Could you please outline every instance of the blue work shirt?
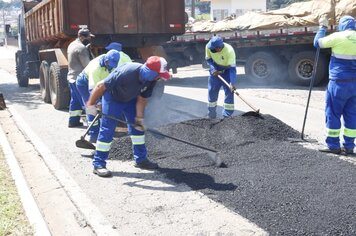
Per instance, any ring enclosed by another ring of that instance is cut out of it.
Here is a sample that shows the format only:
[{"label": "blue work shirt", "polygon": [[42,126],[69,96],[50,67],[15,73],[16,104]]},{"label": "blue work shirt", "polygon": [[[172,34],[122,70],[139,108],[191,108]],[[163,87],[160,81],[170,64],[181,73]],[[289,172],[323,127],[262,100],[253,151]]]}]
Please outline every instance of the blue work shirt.
[{"label": "blue work shirt", "polygon": [[143,64],[132,62],[134,63],[126,63],[117,67],[108,77],[104,79],[104,83],[107,92],[108,90],[114,98],[119,102],[128,102],[133,99],[140,95],[145,98],[150,97],[156,82],[155,80],[149,81],[142,78],[143,74],[141,73],[144,66]]}]

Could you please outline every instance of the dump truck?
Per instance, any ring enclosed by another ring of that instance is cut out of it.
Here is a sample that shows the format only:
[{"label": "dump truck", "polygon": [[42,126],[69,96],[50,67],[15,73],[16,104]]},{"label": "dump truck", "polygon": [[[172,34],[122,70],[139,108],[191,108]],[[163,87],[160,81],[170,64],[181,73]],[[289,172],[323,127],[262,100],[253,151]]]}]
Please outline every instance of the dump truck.
[{"label": "dump truck", "polygon": [[[236,50],[237,64],[243,65],[247,79],[258,84],[275,83],[280,79],[301,85],[309,85],[312,75],[316,50],[313,46],[313,40],[318,28],[318,21],[320,17],[326,17],[330,25],[327,33],[334,32],[341,16],[346,15],[356,16],[356,6],[353,0],[312,0],[304,2],[293,3],[285,8],[266,12],[249,12],[236,18],[232,17],[217,22],[211,21],[197,22],[192,25],[191,29],[187,28],[187,33],[183,35],[177,35],[164,45],[171,67],[175,73],[179,67],[202,63],[205,67],[205,46],[212,36],[219,35]],[[330,56],[330,50],[323,49],[319,57],[315,78],[315,84],[319,83],[324,79],[328,79],[328,63]]]},{"label": "dump truck", "polygon": [[88,27],[95,36],[92,40],[90,48],[95,56],[105,53],[105,46],[114,41],[122,43],[124,51],[137,61],[144,61],[148,56],[155,55],[165,56],[160,45],[175,36],[185,33],[184,0],[104,0],[45,0],[41,1],[23,1],[22,12],[19,16],[18,22],[19,36],[19,49],[16,53],[16,72],[19,87],[28,87],[29,79],[40,78],[40,90],[42,98],[45,102],[50,103],[57,109],[64,109],[68,107],[70,96],[67,79],[68,66],[67,49],[68,45],[77,37],[77,33],[80,28]]}]

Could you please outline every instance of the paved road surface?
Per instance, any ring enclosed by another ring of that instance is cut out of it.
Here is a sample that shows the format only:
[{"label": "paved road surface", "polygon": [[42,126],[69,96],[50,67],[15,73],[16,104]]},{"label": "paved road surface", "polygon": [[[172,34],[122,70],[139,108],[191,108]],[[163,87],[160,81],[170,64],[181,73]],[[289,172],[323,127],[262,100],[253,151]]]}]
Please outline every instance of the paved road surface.
[{"label": "paved road surface", "polygon": [[[54,110],[51,105],[43,103],[40,99],[38,81],[31,81],[29,88],[18,88],[14,76],[1,69],[0,74],[1,80],[0,91],[5,94],[7,104],[22,123],[22,129],[27,131],[30,138],[34,144],[39,146],[38,150],[51,170],[55,174],[75,205],[83,215],[84,220],[95,230],[105,232],[111,229],[124,235],[161,235],[169,233],[175,235],[207,235],[213,233],[237,235],[265,235],[267,227],[262,228],[239,214],[239,210],[234,211],[220,203],[215,202],[201,192],[193,191],[184,183],[177,183],[166,178],[164,174],[138,170],[132,167],[132,163],[110,160],[107,166],[115,172],[114,178],[102,179],[92,174],[91,160],[79,156],[83,151],[76,148],[73,143],[84,133],[84,129],[70,129],[66,127],[68,116],[67,112]],[[207,72],[195,65],[181,70],[174,80],[167,83],[165,93],[160,101],[153,101],[147,111],[152,118],[146,121],[151,126],[155,126],[204,117],[206,113],[206,78]],[[265,114],[271,114],[297,130],[301,129],[308,89],[297,87],[284,87],[252,86],[242,80],[238,87],[241,94]],[[317,88],[313,93],[305,133],[322,142],[324,133],[323,116],[323,88]],[[9,51],[1,50],[0,54],[1,68],[5,63],[10,71],[14,66],[8,64],[12,54],[5,54]],[[241,101],[237,100],[237,113],[250,110]],[[343,163],[349,168],[354,168],[353,160],[341,158]],[[222,105],[222,94],[220,94],[219,105]],[[315,226],[315,232],[319,232]],[[214,174],[209,177],[214,178]],[[109,227],[99,227],[103,225]]]}]

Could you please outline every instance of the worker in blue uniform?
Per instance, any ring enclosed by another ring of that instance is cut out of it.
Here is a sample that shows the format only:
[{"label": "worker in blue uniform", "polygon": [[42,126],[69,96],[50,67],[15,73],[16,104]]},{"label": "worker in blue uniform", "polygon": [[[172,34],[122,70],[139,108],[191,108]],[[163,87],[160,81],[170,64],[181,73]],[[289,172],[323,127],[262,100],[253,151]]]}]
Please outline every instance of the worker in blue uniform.
[{"label": "worker in blue uniform", "polygon": [[159,168],[157,164],[152,162],[147,159],[147,151],[145,143],[144,126],[144,110],[147,103],[147,98],[151,96],[154,87],[157,81],[161,78],[167,80],[171,77],[167,69],[167,62],[163,57],[153,56],[147,59],[145,64],[137,63],[126,63],[118,67],[106,78],[98,83],[93,90],[87,103],[87,114],[96,115],[97,111],[95,105],[98,98],[102,97],[102,117],[100,125],[99,135],[96,144],[96,149],[93,162],[93,173],[101,177],[107,177],[111,176],[111,172],[106,167],[106,161],[108,157],[117,121],[121,114],[124,113],[128,127],[128,132],[131,138],[133,148],[133,154],[135,162],[135,167],[146,169],[154,169]]},{"label": "worker in blue uniform", "polygon": [[68,72],[67,77],[70,90],[71,98],[69,105],[69,118],[68,127],[76,127],[84,125],[80,120],[81,115],[85,105],[81,102],[80,95],[75,85],[75,81],[83,69],[87,66],[91,59],[90,56],[90,51],[87,47],[90,43],[91,38],[95,36],[86,28],[78,30],[78,35],[77,39],[70,43],[67,50],[68,58]]},{"label": "worker in blue uniform", "polygon": [[[331,48],[331,55],[329,67],[329,81],[326,93],[326,105],[325,109],[327,136],[325,141],[327,146],[325,149],[320,149],[320,151],[325,152],[339,154],[343,152],[346,154],[353,154],[354,152],[356,133],[356,42],[355,19],[350,16],[344,16],[339,19],[338,31],[326,36],[328,22],[326,18],[319,18],[320,27],[314,39],[314,46],[322,48]],[[343,142],[341,147],[340,143],[340,134],[343,130]],[[343,123],[344,127],[342,131],[341,116],[343,119]]]},{"label": "worker in blue uniform", "polygon": [[[235,86],[237,78],[236,73],[236,57],[235,52],[232,46],[226,43],[224,43],[222,38],[218,36],[213,36],[207,44],[205,50],[206,60],[210,68],[210,75],[208,81],[208,114],[209,118],[216,118],[217,115],[216,112],[218,96],[221,87],[223,87],[225,94],[223,114],[223,117],[229,117],[233,114],[234,110],[234,97],[233,90],[236,89]],[[217,77],[218,75],[222,76],[224,80],[230,84],[231,88],[227,86]]]},{"label": "worker in blue uniform", "polygon": [[[76,86],[82,100],[83,104],[86,104],[90,96],[90,92],[98,82],[106,78],[110,73],[121,61],[120,54],[117,50],[111,50],[104,54],[99,56],[90,61],[88,65],[84,69],[78,76],[76,80]],[[96,141],[99,130],[99,123],[98,121],[89,129],[90,142],[95,143]],[[94,116],[87,114],[88,125],[94,120]]]},{"label": "worker in blue uniform", "polygon": [[[119,65],[129,62],[132,62],[131,58],[125,53],[122,50],[122,44],[118,42],[112,42],[106,46],[105,49],[108,50],[112,50],[112,49],[116,50],[120,52],[120,60]],[[118,131],[122,134],[126,135],[128,130],[126,124],[120,121],[119,120],[117,132]],[[124,115],[122,114],[120,118],[120,120],[124,121],[125,119]]]}]

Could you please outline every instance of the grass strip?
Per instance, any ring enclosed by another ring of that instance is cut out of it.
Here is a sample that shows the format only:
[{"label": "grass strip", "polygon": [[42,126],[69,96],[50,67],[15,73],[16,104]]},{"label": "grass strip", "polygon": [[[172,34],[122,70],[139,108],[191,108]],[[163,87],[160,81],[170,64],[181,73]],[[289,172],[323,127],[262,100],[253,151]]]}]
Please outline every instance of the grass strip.
[{"label": "grass strip", "polygon": [[33,229],[29,223],[26,216],[19,197],[14,180],[13,181],[12,176],[1,148],[0,149],[0,236],[11,235],[33,235]]}]

